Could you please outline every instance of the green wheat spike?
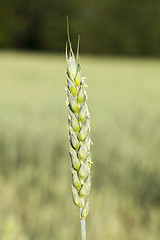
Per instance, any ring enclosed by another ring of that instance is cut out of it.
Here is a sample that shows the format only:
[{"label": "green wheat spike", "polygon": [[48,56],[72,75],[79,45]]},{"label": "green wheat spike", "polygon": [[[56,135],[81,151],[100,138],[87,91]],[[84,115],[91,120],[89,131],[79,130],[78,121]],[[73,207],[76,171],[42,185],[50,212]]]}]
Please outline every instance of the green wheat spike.
[{"label": "green wheat spike", "polygon": [[[89,203],[88,196],[90,191],[91,185],[91,178],[90,171],[92,162],[91,161],[91,156],[90,147],[91,143],[90,132],[90,116],[87,104],[87,99],[86,90],[87,86],[85,82],[85,78],[82,77],[80,64],[79,57],[79,44],[80,38],[78,37],[77,55],[75,59],[75,57],[72,48],[69,33],[68,17],[67,20],[67,28],[68,40],[66,46],[67,75],[66,90],[67,97],[68,115],[69,142],[70,151],[69,153],[70,157],[72,166],[72,193],[73,201],[80,209],[81,232],[81,236],[82,240],[86,240],[85,224],[85,220],[88,214],[89,210]],[[69,57],[68,54],[68,44],[69,46]]]}]

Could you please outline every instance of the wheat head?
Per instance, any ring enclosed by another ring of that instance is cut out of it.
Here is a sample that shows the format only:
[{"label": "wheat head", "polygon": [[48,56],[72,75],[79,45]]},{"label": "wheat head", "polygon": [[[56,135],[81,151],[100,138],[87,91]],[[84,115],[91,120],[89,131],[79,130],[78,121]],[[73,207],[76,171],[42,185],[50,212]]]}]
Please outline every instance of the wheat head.
[{"label": "wheat head", "polygon": [[[90,171],[92,162],[91,161],[91,156],[90,147],[91,143],[90,132],[90,116],[87,104],[87,99],[86,90],[87,86],[85,82],[85,78],[82,77],[80,64],[79,57],[79,37],[78,39],[77,54],[76,59],[72,49],[68,30],[68,41],[66,45],[66,52],[67,70],[66,77],[67,75],[66,92],[67,96],[68,116],[69,142],[69,146],[70,150],[69,153],[71,161],[72,166],[71,170],[72,174],[72,193],[73,201],[80,209],[80,219],[85,220],[88,214],[89,210],[89,203],[88,196],[90,191],[91,185],[91,176]],[[67,47],[69,43],[69,57]]]}]

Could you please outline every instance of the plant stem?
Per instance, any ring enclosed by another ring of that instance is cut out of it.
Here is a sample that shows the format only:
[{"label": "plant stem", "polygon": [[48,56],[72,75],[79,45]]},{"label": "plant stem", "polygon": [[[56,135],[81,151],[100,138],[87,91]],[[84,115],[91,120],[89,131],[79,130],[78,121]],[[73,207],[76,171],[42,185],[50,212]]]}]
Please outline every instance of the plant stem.
[{"label": "plant stem", "polygon": [[[80,220],[81,232],[81,240],[86,240],[86,233],[85,224],[85,220]],[[80,207],[80,219],[81,217],[81,213],[82,209]]]}]

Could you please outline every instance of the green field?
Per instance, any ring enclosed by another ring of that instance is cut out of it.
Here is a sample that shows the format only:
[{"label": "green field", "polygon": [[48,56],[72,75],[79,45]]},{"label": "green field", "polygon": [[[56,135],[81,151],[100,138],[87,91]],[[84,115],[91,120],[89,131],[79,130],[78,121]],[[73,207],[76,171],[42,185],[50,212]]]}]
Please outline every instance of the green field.
[{"label": "green field", "polygon": [[[65,93],[65,77],[66,65],[64,56],[40,54],[0,52],[0,59],[0,240],[80,240],[79,214],[78,208],[72,203],[70,162],[68,152],[67,109],[65,104],[66,100]],[[81,56],[81,63],[83,72],[87,79],[88,104],[90,109],[91,117],[93,163],[92,172],[92,187],[90,195],[90,212],[87,219],[87,240],[159,240],[160,232],[160,60],[131,59],[127,58],[101,58]]]}]

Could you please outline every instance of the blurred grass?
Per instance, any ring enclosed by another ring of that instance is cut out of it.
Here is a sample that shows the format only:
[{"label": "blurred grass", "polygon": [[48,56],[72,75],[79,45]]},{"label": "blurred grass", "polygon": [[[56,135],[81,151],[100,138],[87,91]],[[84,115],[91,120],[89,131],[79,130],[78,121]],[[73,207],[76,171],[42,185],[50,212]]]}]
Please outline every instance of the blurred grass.
[{"label": "blurred grass", "polygon": [[[67,111],[65,105],[65,72],[66,66],[64,56],[39,54],[0,52],[0,59],[0,224],[0,239],[7,240],[49,240],[53,239],[70,240],[80,239],[80,234],[78,214],[78,208],[73,205],[71,194],[71,183],[70,164],[68,154]],[[101,58],[94,58],[82,56],[81,60],[83,73],[87,76],[89,104],[91,115],[93,150],[92,187],[90,198],[90,213],[87,219],[87,229],[88,239],[133,240],[159,240],[160,232],[160,131],[159,123],[160,119],[160,67],[160,60]]]}]

